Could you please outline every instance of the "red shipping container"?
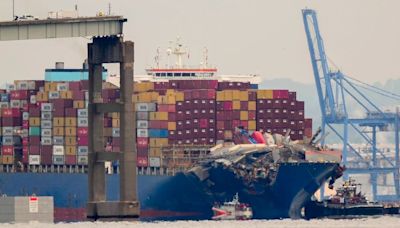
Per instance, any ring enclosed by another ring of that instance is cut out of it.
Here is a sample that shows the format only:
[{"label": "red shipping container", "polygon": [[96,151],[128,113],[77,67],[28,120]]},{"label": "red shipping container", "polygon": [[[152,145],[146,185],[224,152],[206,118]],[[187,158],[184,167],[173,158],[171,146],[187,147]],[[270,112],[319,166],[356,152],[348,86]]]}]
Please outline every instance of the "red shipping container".
[{"label": "red shipping container", "polygon": [[157,111],[162,112],[168,112],[168,105],[162,104],[158,104],[157,107]]},{"label": "red shipping container", "polygon": [[305,120],[305,128],[312,128],[312,119],[308,118],[306,119]]},{"label": "red shipping container", "polygon": [[246,130],[248,127],[248,121],[240,121],[240,125],[244,127]]},{"label": "red shipping container", "polygon": [[68,165],[76,165],[77,161],[76,157],[77,158],[75,155],[65,155],[65,164]]},{"label": "red shipping container", "polygon": [[23,137],[22,140],[22,144],[24,145],[28,145],[29,143],[29,138],[27,137]]},{"label": "red shipping container", "polygon": [[29,98],[30,94],[28,91],[29,90],[12,90],[14,91],[10,91],[10,98],[14,100],[27,100]]},{"label": "red shipping container", "polygon": [[167,82],[154,82],[154,89],[157,90],[165,90],[169,88],[169,83]]},{"label": "red shipping container", "polygon": [[52,113],[53,117],[63,117],[66,115],[64,114],[65,108],[54,108],[53,112]]},{"label": "red shipping container", "polygon": [[77,130],[77,136],[88,136],[88,127],[78,127]]},{"label": "red shipping container", "polygon": [[140,167],[147,167],[148,165],[148,157],[146,156],[137,156],[137,166]]},{"label": "red shipping container", "polygon": [[177,139],[176,138],[176,131],[174,130],[170,130],[168,135],[168,139],[169,141]]},{"label": "red shipping container", "polygon": [[27,120],[23,120],[22,123],[22,128],[25,129],[29,129],[29,121]]},{"label": "red shipping container", "polygon": [[40,145],[40,136],[29,136],[29,143],[32,145]]},{"label": "red shipping container", "polygon": [[2,108],[1,110],[2,114],[1,112],[3,119],[5,117],[21,117],[21,112],[19,108]]},{"label": "red shipping container", "polygon": [[53,146],[51,145],[42,145],[41,148],[41,153],[48,154],[50,153],[51,155],[53,152]]},{"label": "red shipping container", "polygon": [[83,136],[79,137],[78,135],[77,140],[77,142],[79,146],[88,146],[88,138],[87,136]]},{"label": "red shipping container", "polygon": [[108,117],[104,118],[104,127],[112,127],[112,118],[106,118]]},{"label": "red shipping container", "polygon": [[235,120],[233,119],[239,120],[240,118],[240,111],[239,110],[236,110],[231,112],[232,113],[231,116],[231,120]]},{"label": "red shipping container", "polygon": [[224,110],[232,110],[233,106],[233,105],[232,101],[225,101],[223,102]]},{"label": "red shipping container", "polygon": [[224,109],[224,102],[222,101],[217,101],[216,104],[216,110],[219,111],[223,111]]},{"label": "red shipping container", "polygon": [[149,148],[147,147],[143,148],[145,147],[141,148],[137,148],[137,155],[140,156],[148,156],[148,154]]},{"label": "red shipping container", "polygon": [[176,114],[174,113],[168,113],[168,121],[174,122],[175,120],[176,122]]},{"label": "red shipping container", "polygon": [[30,145],[29,148],[29,154],[32,155],[40,155],[40,146],[38,145]]},{"label": "red shipping container", "polygon": [[140,148],[147,148],[148,146],[149,141],[147,137],[137,137],[137,147]]},{"label": "red shipping container", "polygon": [[35,90],[37,91],[42,87],[44,87],[45,81],[43,80],[37,80],[33,81],[35,82]]},{"label": "red shipping container", "polygon": [[72,93],[78,92],[82,92],[80,87],[80,82],[78,81],[76,82],[71,82],[67,83],[69,84],[69,90],[72,91],[74,92]]},{"label": "red shipping container", "polygon": [[14,146],[4,146],[3,144],[2,149],[2,155],[12,155],[10,156],[14,155]]},{"label": "red shipping container", "polygon": [[162,121],[156,120],[152,120],[148,122],[149,124],[149,128],[154,129],[159,129],[160,127],[160,122]]},{"label": "red shipping container", "polygon": [[29,117],[39,117],[41,116],[40,109],[39,107],[31,107],[29,110]]},{"label": "red shipping container", "polygon": [[208,128],[208,120],[206,119],[200,119],[199,123],[199,127],[202,128]]},{"label": "red shipping container", "polygon": [[225,114],[224,116],[225,112],[223,111],[216,111],[216,119],[219,120],[225,120]]},{"label": "red shipping container", "polygon": [[118,146],[119,147],[115,146],[112,146],[112,152],[120,152],[120,147]]},{"label": "red shipping container", "polygon": [[240,109],[245,111],[248,110],[248,102],[246,101],[241,101],[240,104]]},{"label": "red shipping container", "polygon": [[115,147],[120,147],[120,137],[113,137],[112,140],[112,146]]},{"label": "red shipping container", "polygon": [[29,155],[27,154],[23,154],[22,159],[22,163],[24,164],[28,164],[29,162]]},{"label": "red shipping container", "polygon": [[248,111],[248,120],[256,120],[256,111]]},{"label": "red shipping container", "polygon": [[187,100],[191,100],[192,99],[192,95],[191,90],[185,90],[184,92],[184,96],[185,102]]},{"label": "red shipping container", "polygon": [[31,104],[25,103],[27,104],[23,104],[22,110],[25,112],[28,112],[29,110],[29,105]]},{"label": "red shipping container", "polygon": [[17,126],[22,126],[22,121],[21,116],[19,117],[3,117],[2,120],[2,126],[8,127]]},{"label": "red shipping container", "polygon": [[304,101],[297,101],[296,104],[296,109],[299,110],[304,110]]},{"label": "red shipping container", "polygon": [[200,91],[202,90],[192,90],[191,98],[194,99],[200,99],[201,98],[200,93],[201,95]]},{"label": "red shipping container", "polygon": [[87,80],[81,80],[80,82],[80,86],[81,90],[88,90],[89,88],[89,81]]},{"label": "red shipping container", "polygon": [[85,100],[85,91],[74,91],[73,90],[72,95],[73,100]]},{"label": "red shipping container", "polygon": [[289,100],[292,101],[296,101],[296,92],[290,92],[292,91],[288,92]]},{"label": "red shipping container", "polygon": [[77,109],[73,108],[65,108],[65,117],[77,117]]}]

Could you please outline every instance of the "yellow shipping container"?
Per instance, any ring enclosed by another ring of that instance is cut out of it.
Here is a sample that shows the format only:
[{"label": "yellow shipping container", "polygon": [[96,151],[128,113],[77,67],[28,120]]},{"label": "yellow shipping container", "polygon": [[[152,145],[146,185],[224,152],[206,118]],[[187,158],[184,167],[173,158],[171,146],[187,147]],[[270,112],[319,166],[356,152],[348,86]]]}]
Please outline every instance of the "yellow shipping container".
[{"label": "yellow shipping container", "polygon": [[240,120],[248,120],[248,111],[240,111]]},{"label": "yellow shipping container", "polygon": [[53,126],[56,127],[63,127],[65,123],[64,119],[65,120],[63,117],[54,117],[53,120]]},{"label": "yellow shipping container", "polygon": [[36,126],[40,126],[41,123],[40,118],[41,117],[30,117],[29,120],[29,126],[33,126],[32,127]]},{"label": "yellow shipping container", "polygon": [[152,82],[136,82],[138,83],[134,83],[134,92],[145,92],[149,91],[154,90],[154,83]]},{"label": "yellow shipping container", "polygon": [[233,100],[233,91],[231,90],[226,90],[225,92],[224,90],[225,96],[225,101],[229,101]]},{"label": "yellow shipping container", "polygon": [[66,150],[65,153],[67,155],[74,155],[78,154],[76,152],[76,146],[66,146],[65,149]]},{"label": "yellow shipping container", "polygon": [[173,89],[167,89],[165,94],[168,96],[169,95],[175,96],[176,91]]},{"label": "yellow shipping container", "polygon": [[157,147],[150,147],[149,154],[150,157],[160,157],[161,155],[161,150],[162,152],[161,148]]},{"label": "yellow shipping container", "polygon": [[70,99],[74,98],[72,96],[72,91],[60,91],[60,98],[63,99]]},{"label": "yellow shipping container", "polygon": [[168,122],[168,130],[176,130],[176,122]]},{"label": "yellow shipping container", "polygon": [[232,102],[232,106],[233,110],[240,110],[241,107],[240,102],[240,101],[235,100]]},{"label": "yellow shipping container", "polygon": [[57,91],[57,83],[53,82],[45,82],[44,91],[47,92],[53,91]]},{"label": "yellow shipping container", "polygon": [[249,97],[248,91],[240,91],[239,98],[240,101],[248,101]]},{"label": "yellow shipping container", "polygon": [[112,119],[112,127],[115,128],[119,128],[120,126],[120,120],[118,119]]},{"label": "yellow shipping container", "polygon": [[65,145],[68,146],[75,146],[77,145],[76,138],[77,137],[65,137]]},{"label": "yellow shipping container", "polygon": [[144,93],[139,93],[138,98],[138,102],[148,103],[151,102],[151,93],[143,92]]},{"label": "yellow shipping container", "polygon": [[253,121],[248,121],[248,130],[256,130],[256,121],[252,120]]},{"label": "yellow shipping container", "polygon": [[156,147],[157,142],[156,144],[156,142],[157,138],[151,138],[150,137],[149,142],[150,147]]},{"label": "yellow shipping container", "polygon": [[157,119],[155,120],[168,120],[168,112],[158,112],[156,113]]},{"label": "yellow shipping container", "polygon": [[180,101],[184,101],[184,93],[182,92],[176,92],[175,94],[175,98],[177,102]]},{"label": "yellow shipping container", "polygon": [[157,138],[156,143],[156,147],[163,147],[168,146],[168,139],[166,138]]},{"label": "yellow shipping container", "polygon": [[254,101],[249,101],[248,104],[248,110],[251,111],[255,111],[256,109],[256,102]]},{"label": "yellow shipping container", "polygon": [[273,99],[273,90],[257,90],[257,99]]},{"label": "yellow shipping container", "polygon": [[36,96],[36,101],[41,102],[49,101],[48,100],[48,92],[38,92]]},{"label": "yellow shipping container", "polygon": [[77,109],[81,109],[85,108],[85,101],[79,100],[74,100],[73,103],[73,108]]},{"label": "yellow shipping container", "polygon": [[118,112],[113,112],[112,114],[111,112],[111,117],[114,119],[119,119],[120,117],[120,113]]},{"label": "yellow shipping container", "polygon": [[166,104],[167,102],[166,96],[158,96],[157,100],[157,104]]},{"label": "yellow shipping container", "polygon": [[156,115],[156,112],[149,112],[149,120],[157,120],[156,117],[157,119]]},{"label": "yellow shipping container", "polygon": [[151,102],[157,102],[159,95],[159,93],[157,92],[152,92],[150,93],[151,99],[150,103]]},{"label": "yellow shipping container", "polygon": [[54,127],[53,130],[53,135],[56,136],[64,136],[64,127]]},{"label": "yellow shipping container", "polygon": [[217,91],[216,97],[216,101],[225,101],[225,91]]},{"label": "yellow shipping container", "polygon": [[75,127],[77,124],[77,118],[75,117],[66,117],[65,120],[65,126],[68,127]]},{"label": "yellow shipping container", "polygon": [[232,100],[240,100],[240,91],[238,90],[233,90],[232,93]]},{"label": "yellow shipping container", "polygon": [[65,135],[68,136],[73,137],[71,136],[76,136],[77,128],[75,127],[66,127],[65,130]]},{"label": "yellow shipping container", "polygon": [[132,94],[132,101],[135,103],[139,102],[139,95],[138,94],[134,94],[133,96]]}]

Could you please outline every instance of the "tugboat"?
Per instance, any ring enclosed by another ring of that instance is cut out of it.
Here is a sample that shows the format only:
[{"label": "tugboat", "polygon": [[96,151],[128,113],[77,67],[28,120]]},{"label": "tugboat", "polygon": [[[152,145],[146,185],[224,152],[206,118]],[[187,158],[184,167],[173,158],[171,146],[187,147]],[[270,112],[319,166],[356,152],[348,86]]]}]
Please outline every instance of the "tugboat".
[{"label": "tugboat", "polygon": [[395,214],[399,214],[399,205],[385,205],[380,203],[368,201],[365,195],[358,191],[358,187],[362,185],[357,183],[351,177],[349,180],[344,182],[343,185],[336,190],[336,194],[330,198],[321,202],[316,201],[312,201],[305,205],[305,219],[326,217],[333,218],[348,218],[360,216],[370,216],[374,215]]},{"label": "tugboat", "polygon": [[242,203],[239,202],[239,198],[237,192],[232,201],[228,202],[226,202],[221,205],[216,204],[212,209],[214,213],[213,220],[247,220],[251,219],[253,215],[252,210],[252,209],[248,204]]}]

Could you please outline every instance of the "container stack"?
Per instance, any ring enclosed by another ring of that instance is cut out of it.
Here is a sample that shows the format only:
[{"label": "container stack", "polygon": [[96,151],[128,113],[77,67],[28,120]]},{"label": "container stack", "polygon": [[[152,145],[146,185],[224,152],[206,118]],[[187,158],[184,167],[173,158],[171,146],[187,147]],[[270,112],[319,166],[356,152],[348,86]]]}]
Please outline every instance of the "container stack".
[{"label": "container stack", "polygon": [[[242,126],[250,131],[262,129],[268,132],[284,134],[289,130],[292,140],[301,139],[312,136],[312,119],[304,119],[304,102],[297,100],[296,93],[285,90],[256,90],[248,83],[207,80],[172,80],[163,82],[135,82],[133,100],[136,113],[136,138],[137,152],[137,166],[142,167],[160,167],[165,157],[164,149],[172,145],[182,148],[194,147],[203,148],[215,145],[216,141],[232,138],[235,127]],[[16,81],[5,90],[0,90],[0,129],[1,143],[0,164],[14,164],[16,158],[24,164],[35,165],[86,165],[88,161],[88,81],[62,82],[27,81]],[[104,147],[107,152],[120,152],[120,117],[118,113],[109,113],[104,115]],[[120,97],[120,89],[109,83],[103,83],[102,99],[104,103],[118,102]],[[17,151],[13,146],[22,145],[21,151]]]}]

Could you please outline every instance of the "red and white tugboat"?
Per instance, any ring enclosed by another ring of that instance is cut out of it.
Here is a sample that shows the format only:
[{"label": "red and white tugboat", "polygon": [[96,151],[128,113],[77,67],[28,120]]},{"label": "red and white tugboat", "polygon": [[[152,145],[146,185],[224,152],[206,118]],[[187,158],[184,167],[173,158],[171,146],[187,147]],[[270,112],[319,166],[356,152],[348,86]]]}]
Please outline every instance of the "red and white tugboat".
[{"label": "red and white tugboat", "polygon": [[252,208],[247,204],[243,203],[240,203],[239,200],[238,194],[236,194],[232,201],[223,203],[222,205],[217,205],[211,208],[213,209],[214,215],[212,218],[214,220],[248,220],[252,218],[253,216]]}]

